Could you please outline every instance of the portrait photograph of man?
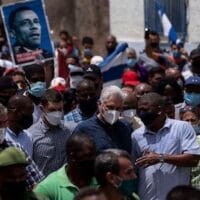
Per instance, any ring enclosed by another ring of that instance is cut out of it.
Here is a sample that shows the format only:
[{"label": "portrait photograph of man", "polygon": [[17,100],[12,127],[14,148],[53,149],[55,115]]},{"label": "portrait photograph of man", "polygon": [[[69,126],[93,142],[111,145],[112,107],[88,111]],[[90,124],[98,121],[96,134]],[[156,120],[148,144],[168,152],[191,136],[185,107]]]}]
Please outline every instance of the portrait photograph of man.
[{"label": "portrait photograph of man", "polygon": [[13,56],[13,59],[15,63],[23,66],[31,63],[37,60],[45,60],[53,57],[53,50],[46,19],[42,4],[42,1],[29,1],[12,4],[7,5],[2,8],[2,13],[4,20],[5,27],[7,31],[8,41],[9,41]]}]

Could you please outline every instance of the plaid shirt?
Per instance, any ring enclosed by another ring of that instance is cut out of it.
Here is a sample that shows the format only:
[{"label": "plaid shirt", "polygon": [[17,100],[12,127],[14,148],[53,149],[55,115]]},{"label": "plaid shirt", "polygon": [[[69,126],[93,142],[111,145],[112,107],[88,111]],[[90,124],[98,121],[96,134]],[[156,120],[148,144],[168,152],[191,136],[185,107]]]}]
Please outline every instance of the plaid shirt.
[{"label": "plaid shirt", "polygon": [[64,118],[65,122],[69,122],[74,121],[72,122],[78,123],[88,119],[88,117],[83,115],[83,114],[79,108],[76,108],[64,116]]},{"label": "plaid shirt", "polygon": [[11,146],[15,147],[19,149],[25,153],[26,155],[27,160],[29,163],[29,164],[26,168],[27,174],[27,178],[26,183],[27,181],[26,189],[28,190],[32,190],[35,185],[41,181],[44,177],[42,173],[39,170],[37,166],[28,154],[22,147],[22,146],[18,144],[8,140],[3,140],[5,141],[1,144],[0,145],[0,149],[4,149]]}]

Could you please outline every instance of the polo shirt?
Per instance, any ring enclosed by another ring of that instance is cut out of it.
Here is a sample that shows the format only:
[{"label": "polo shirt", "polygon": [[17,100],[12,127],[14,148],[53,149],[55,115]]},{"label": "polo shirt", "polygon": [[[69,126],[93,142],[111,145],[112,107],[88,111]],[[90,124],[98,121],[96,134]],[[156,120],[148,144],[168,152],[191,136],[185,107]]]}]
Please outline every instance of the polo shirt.
[{"label": "polo shirt", "polygon": [[[196,139],[196,135],[191,125],[187,122],[180,121],[167,118],[163,127],[156,133],[149,130],[144,126],[134,131],[132,135],[132,156],[134,161],[138,158],[142,156],[145,150],[149,150],[161,154],[174,155],[185,154],[200,155],[200,149]],[[141,200],[165,200],[167,193],[174,187],[178,185],[190,185],[190,180],[191,168],[187,167],[182,167],[166,163],[158,163],[148,167],[139,167],[139,195]]]},{"label": "polo shirt", "polygon": [[[65,168],[66,168],[66,165],[65,165],[58,170],[52,173],[45,179],[41,182],[39,183],[35,189],[35,192],[41,195],[46,197],[50,200],[73,200],[75,195],[78,193],[79,189],[79,188],[72,183],[67,176]],[[94,187],[98,187],[98,185],[96,181],[97,180],[93,178],[90,185],[88,186]]]},{"label": "polo shirt", "polygon": [[109,124],[102,121],[95,115],[87,120],[84,121],[78,124],[72,134],[75,134],[84,133],[91,137],[94,141],[96,145],[97,152],[101,152],[103,150],[111,148],[117,148],[128,151],[130,154],[131,150],[131,133],[133,129],[132,128],[130,124],[125,122],[126,121],[118,120],[112,125]]}]

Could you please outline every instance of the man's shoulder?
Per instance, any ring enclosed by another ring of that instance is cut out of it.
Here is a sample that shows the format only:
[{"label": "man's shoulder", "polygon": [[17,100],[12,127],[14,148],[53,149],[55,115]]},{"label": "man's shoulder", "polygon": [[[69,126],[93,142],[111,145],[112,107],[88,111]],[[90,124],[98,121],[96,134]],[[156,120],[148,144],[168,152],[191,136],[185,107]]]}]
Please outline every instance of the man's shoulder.
[{"label": "man's shoulder", "polygon": [[59,169],[51,173],[44,179],[38,184],[35,190],[37,192],[39,189],[40,191],[40,188],[44,186],[48,186],[52,188],[51,189],[54,187],[58,187],[59,186],[59,182],[60,178],[63,178],[64,177],[63,173],[65,166],[64,166]]},{"label": "man's shoulder", "polygon": [[168,117],[167,121],[168,119],[168,124],[169,122],[171,126],[175,126],[182,129],[183,128],[186,126],[189,126],[189,123],[188,122],[175,119],[169,119]]},{"label": "man's shoulder", "polygon": [[27,129],[27,131],[29,134],[30,135],[34,135],[41,134],[42,133],[42,129],[40,128],[41,124],[41,122],[39,119],[37,122],[32,125],[32,126]]},{"label": "man's shoulder", "polygon": [[144,135],[145,131],[146,130],[144,125],[142,125],[142,126],[138,128],[132,132],[132,138],[135,137],[135,138],[140,137],[142,137]]},{"label": "man's shoulder", "polygon": [[98,120],[96,116],[94,116],[81,122],[76,126],[79,127],[88,127],[89,129],[89,126],[92,127],[92,125],[99,124],[97,122]]},{"label": "man's shoulder", "polygon": [[64,118],[65,121],[70,121],[68,122],[73,121],[75,121],[75,123],[77,119],[78,121],[81,117],[82,119],[81,114],[78,108],[76,108],[74,109],[65,115]]}]

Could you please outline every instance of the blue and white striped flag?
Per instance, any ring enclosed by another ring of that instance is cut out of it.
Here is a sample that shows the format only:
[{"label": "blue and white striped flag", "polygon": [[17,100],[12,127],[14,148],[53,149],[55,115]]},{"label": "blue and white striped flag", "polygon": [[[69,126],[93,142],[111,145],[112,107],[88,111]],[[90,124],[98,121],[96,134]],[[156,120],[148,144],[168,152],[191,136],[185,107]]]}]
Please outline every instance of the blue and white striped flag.
[{"label": "blue and white striped flag", "polygon": [[167,16],[165,12],[164,13],[164,9],[160,2],[160,0],[155,0],[156,4],[156,8],[159,16],[160,17],[163,29],[164,35],[169,38],[170,41],[175,42],[177,41],[177,34],[173,26]]},{"label": "blue and white striped flag", "polygon": [[123,43],[119,44],[113,53],[104,59],[104,60],[99,66],[101,69],[102,74],[103,72],[103,78],[105,85],[117,85],[119,86],[121,82],[121,78],[125,67],[126,67],[126,60],[127,58],[126,53],[126,49],[128,46],[128,44],[126,43]]}]

